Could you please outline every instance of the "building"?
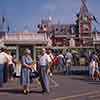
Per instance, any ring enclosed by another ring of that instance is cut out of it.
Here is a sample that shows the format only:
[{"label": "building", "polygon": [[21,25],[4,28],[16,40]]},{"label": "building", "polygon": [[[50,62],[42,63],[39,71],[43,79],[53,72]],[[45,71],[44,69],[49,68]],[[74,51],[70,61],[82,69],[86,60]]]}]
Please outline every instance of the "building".
[{"label": "building", "polygon": [[[92,47],[93,45],[92,29],[92,25],[93,17],[89,12],[85,1],[87,0],[81,0],[81,5],[79,13],[77,15],[77,19],[75,24],[64,24],[56,23],[56,24],[51,20],[49,20],[49,18],[46,20],[41,21],[41,22],[38,26],[38,33],[44,32],[47,33],[47,34],[51,39],[53,43],[53,46],[66,46],[71,47],[69,46],[76,47],[90,47],[88,46]],[[70,41],[72,41],[72,39],[75,45],[69,45],[71,44]]]},{"label": "building", "polygon": [[24,52],[25,48],[29,48],[31,50],[33,58],[36,58],[35,55],[36,57],[35,52],[36,54],[35,47],[38,46],[47,46],[48,44],[48,39],[46,35],[47,34],[40,34],[29,32],[22,32],[18,33],[5,33],[5,35],[0,39],[2,44],[6,45],[11,51],[12,49],[12,54],[15,54],[16,55],[18,59],[20,59]]},{"label": "building", "polygon": [[89,47],[92,48],[96,47],[100,48],[100,41],[99,36],[100,38],[100,32],[92,32],[92,25],[93,17],[89,12],[85,0],[81,0],[81,5],[79,13],[77,15],[77,19],[75,24],[68,24],[54,23],[54,22],[50,16],[47,20],[42,20],[40,24],[38,26],[38,32],[35,33],[26,31],[25,32],[9,33],[9,29],[8,25],[6,25],[5,17],[3,16],[1,17],[0,30],[0,46],[5,45],[10,49],[11,49],[13,54],[16,54],[17,58],[20,59],[23,52],[25,48],[29,48],[31,49],[33,58],[35,59],[37,57],[35,57],[37,52],[35,48],[38,47],[45,46],[52,47],[56,47],[56,46],[64,48],[70,47],[71,48],[81,48],[85,47],[85,48]]}]

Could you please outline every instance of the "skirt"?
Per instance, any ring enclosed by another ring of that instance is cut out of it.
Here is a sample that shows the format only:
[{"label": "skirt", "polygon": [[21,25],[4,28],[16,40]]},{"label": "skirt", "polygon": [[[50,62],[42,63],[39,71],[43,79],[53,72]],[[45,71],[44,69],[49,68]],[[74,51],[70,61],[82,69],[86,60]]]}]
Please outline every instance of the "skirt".
[{"label": "skirt", "polygon": [[23,67],[22,67],[21,71],[21,75],[20,79],[22,79],[20,81],[21,85],[26,86],[24,85],[29,86],[30,86],[31,82],[32,84],[32,79],[30,73],[31,75],[31,70],[27,68]]}]

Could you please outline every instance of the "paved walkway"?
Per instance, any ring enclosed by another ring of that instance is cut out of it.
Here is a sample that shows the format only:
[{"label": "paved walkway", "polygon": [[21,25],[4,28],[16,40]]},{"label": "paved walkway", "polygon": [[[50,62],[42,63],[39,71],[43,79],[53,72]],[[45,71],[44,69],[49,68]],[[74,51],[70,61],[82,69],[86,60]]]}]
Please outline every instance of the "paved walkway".
[{"label": "paved walkway", "polygon": [[50,81],[51,93],[49,94],[42,94],[41,91],[41,87],[35,79],[31,87],[31,93],[28,95],[24,95],[22,91],[22,88],[19,83],[19,79],[14,80],[12,81],[7,82],[9,83],[4,84],[4,87],[0,88],[0,96],[1,100],[29,100],[27,99],[32,100],[100,100],[100,81],[98,80],[99,81],[94,81],[90,80],[87,76],[79,75],[64,76],[62,75],[54,75],[51,79],[50,77]]}]

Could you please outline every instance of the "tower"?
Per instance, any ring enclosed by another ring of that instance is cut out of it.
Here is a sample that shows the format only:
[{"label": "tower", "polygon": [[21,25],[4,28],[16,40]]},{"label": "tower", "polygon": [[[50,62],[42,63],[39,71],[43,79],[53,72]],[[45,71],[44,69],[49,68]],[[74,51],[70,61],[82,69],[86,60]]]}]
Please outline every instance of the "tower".
[{"label": "tower", "polygon": [[88,10],[86,3],[86,0],[81,0],[81,4],[79,18],[79,31],[80,37],[90,37],[91,36],[92,26],[92,17]]}]

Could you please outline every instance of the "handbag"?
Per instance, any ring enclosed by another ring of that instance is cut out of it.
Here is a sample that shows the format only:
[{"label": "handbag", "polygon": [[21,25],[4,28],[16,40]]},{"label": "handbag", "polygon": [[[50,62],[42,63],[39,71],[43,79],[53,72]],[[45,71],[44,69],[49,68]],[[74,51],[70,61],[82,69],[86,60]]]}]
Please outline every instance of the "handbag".
[{"label": "handbag", "polygon": [[36,71],[31,71],[30,73],[30,77],[33,78],[38,78],[39,77],[39,73]]}]

